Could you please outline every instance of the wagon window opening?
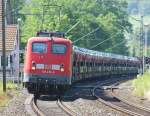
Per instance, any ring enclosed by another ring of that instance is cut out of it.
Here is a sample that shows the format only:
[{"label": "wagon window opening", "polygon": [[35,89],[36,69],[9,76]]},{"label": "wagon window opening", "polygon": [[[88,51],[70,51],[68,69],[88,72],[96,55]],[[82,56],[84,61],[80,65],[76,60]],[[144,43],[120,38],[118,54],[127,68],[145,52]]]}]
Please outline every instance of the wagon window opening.
[{"label": "wagon window opening", "polygon": [[52,53],[57,54],[65,54],[66,50],[67,46],[66,48],[66,45],[62,44],[53,44],[52,47]]},{"label": "wagon window opening", "polygon": [[33,43],[32,46],[32,52],[41,53],[45,53],[46,51],[46,45],[47,47],[46,43],[42,43],[36,42],[37,43]]}]

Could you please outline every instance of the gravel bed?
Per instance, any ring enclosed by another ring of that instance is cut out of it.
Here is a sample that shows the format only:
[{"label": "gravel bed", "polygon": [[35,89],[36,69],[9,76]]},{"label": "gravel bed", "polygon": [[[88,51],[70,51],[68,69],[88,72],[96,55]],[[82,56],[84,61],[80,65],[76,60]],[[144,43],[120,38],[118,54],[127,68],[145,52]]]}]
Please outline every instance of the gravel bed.
[{"label": "gravel bed", "polygon": [[78,89],[76,92],[75,88],[73,91],[72,89],[70,93],[69,91],[67,95],[70,96],[70,95],[77,96],[73,99],[68,100],[70,99],[68,99],[64,100],[64,104],[70,108],[73,109],[71,110],[77,113],[77,116],[126,116],[126,115],[110,108],[107,106],[103,104],[98,102],[91,94],[91,91],[86,89],[80,89],[80,92]]},{"label": "gravel bed", "polygon": [[83,99],[81,98],[78,99],[72,102],[65,102],[65,104],[72,108],[72,110],[76,112],[78,116],[127,116],[110,108],[104,105],[105,104],[97,103],[96,101]]},{"label": "gravel bed", "polygon": [[21,90],[20,92],[19,90],[17,94],[13,93],[10,94],[14,96],[13,97],[10,101],[6,107],[1,107],[0,110],[0,116],[31,116],[28,114],[27,113],[25,110],[25,106],[24,103],[27,97],[28,97],[28,92],[27,94],[26,90]]},{"label": "gravel bed", "polygon": [[[71,100],[64,101],[64,104],[68,105],[72,110],[76,112],[78,116],[126,116],[126,115],[110,108],[110,107],[103,105],[105,104],[99,103],[94,99],[91,99],[91,97],[87,97],[89,94],[90,93],[86,90],[82,90],[79,92],[75,93],[75,91],[72,91],[69,96],[72,95],[78,96],[75,99]],[[15,95],[13,98],[6,107],[1,107],[0,110],[0,116],[28,116],[30,115],[26,112],[24,104],[25,99],[27,98],[29,94],[25,90],[17,92],[20,94]],[[120,89],[116,92],[120,95],[123,96],[130,101],[134,103],[136,103],[144,106],[145,107],[150,108],[150,101],[147,100],[140,97],[135,96],[133,93],[133,88],[131,84],[131,81],[129,81],[119,85],[122,89]]]},{"label": "gravel bed", "polygon": [[41,99],[44,99],[42,100],[38,99],[37,102],[38,108],[45,114],[43,115],[50,116],[68,116],[62,109],[61,110],[57,104],[57,100],[55,99],[51,99],[47,97]]},{"label": "gravel bed", "polygon": [[134,89],[132,85],[132,81],[128,81],[128,82],[123,83],[118,86],[123,89],[119,89],[115,92],[120,96],[124,96],[122,97],[124,98],[131,102],[132,103],[139,104],[141,106],[148,108],[150,108],[150,101],[147,99],[143,97],[139,97],[137,96],[133,93]]}]

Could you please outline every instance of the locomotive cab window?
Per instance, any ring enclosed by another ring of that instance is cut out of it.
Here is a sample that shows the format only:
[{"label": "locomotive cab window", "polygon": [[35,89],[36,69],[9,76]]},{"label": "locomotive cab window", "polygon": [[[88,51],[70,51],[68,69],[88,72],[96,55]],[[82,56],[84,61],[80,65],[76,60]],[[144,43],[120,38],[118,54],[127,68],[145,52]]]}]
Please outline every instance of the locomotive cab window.
[{"label": "locomotive cab window", "polygon": [[46,43],[35,42],[33,43],[32,44],[32,52],[39,53],[45,53],[46,51],[46,45],[47,47]]},{"label": "locomotive cab window", "polygon": [[63,44],[53,44],[52,47],[52,53],[57,54],[65,54],[67,46]]}]

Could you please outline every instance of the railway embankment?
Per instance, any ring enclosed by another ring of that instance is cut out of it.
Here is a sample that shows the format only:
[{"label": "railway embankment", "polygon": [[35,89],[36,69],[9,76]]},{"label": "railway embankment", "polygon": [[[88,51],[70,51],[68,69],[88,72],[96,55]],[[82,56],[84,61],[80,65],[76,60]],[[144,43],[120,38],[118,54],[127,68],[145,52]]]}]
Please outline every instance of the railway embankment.
[{"label": "railway embankment", "polygon": [[13,94],[10,94],[14,92],[16,87],[12,82],[8,82],[7,85],[7,91],[5,94],[2,89],[3,87],[2,81],[0,81],[0,89],[1,87],[0,92],[0,107],[3,107],[7,105],[12,98],[13,96]]},{"label": "railway embankment", "polygon": [[[3,93],[2,89],[0,89],[0,116],[17,116],[21,115],[25,116],[29,116],[26,111],[25,108],[24,102],[27,97],[28,97],[28,94],[25,89],[24,91],[21,87],[21,89],[16,86],[18,85],[11,83],[13,82],[7,82],[7,89],[6,93]],[[3,87],[1,80],[0,82],[0,88],[2,88],[2,85]]]}]

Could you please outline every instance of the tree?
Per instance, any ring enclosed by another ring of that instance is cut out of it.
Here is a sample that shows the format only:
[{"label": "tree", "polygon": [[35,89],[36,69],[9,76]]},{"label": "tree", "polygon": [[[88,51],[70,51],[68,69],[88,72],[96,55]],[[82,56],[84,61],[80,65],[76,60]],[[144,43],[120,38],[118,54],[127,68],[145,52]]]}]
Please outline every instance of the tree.
[{"label": "tree", "polygon": [[[28,13],[33,15],[26,15],[23,28],[22,27],[23,33],[23,41],[26,42],[29,37],[34,36],[35,36],[36,32],[40,30],[41,29],[48,29],[53,31],[57,31],[57,30],[65,32],[71,28],[75,24],[79,22],[79,24],[69,32],[67,33],[67,37],[73,41],[75,41],[79,39],[81,39],[73,44],[82,47],[91,48],[91,46],[93,46],[107,39],[107,41],[93,48],[94,50],[103,51],[113,52],[123,54],[128,54],[128,48],[126,47],[126,43],[124,35],[124,30],[132,31],[131,29],[131,25],[128,21],[128,15],[126,11],[127,5],[126,1],[118,0],[64,0],[29,0],[23,8],[22,12],[20,13],[24,14]],[[122,42],[123,43],[117,46],[116,45],[116,44],[120,43]],[[86,36],[84,35],[89,34]]]},{"label": "tree", "polygon": [[24,5],[26,0],[7,0],[6,8],[7,24],[17,24],[17,20],[18,18],[22,18],[23,21],[24,19],[24,15],[20,14],[19,13],[19,12],[22,8]]}]

